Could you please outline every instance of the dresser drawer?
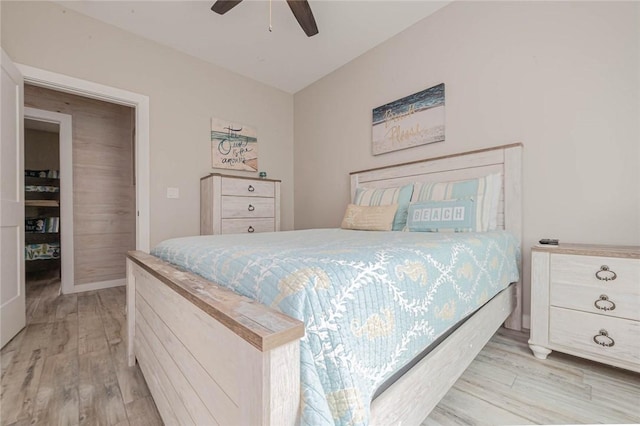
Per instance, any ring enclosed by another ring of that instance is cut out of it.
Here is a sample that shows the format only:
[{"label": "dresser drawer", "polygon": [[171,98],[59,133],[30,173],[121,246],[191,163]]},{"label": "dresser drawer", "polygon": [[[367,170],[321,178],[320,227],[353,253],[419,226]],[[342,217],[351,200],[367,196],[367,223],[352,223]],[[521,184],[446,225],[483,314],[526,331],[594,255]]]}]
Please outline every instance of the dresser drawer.
[{"label": "dresser drawer", "polygon": [[274,232],[280,230],[280,181],[271,179],[256,179],[217,174],[212,174],[201,178],[200,231],[201,235],[255,232]]},{"label": "dresser drawer", "polygon": [[550,275],[551,285],[560,284],[573,284],[605,290],[615,290],[632,294],[640,294],[640,260],[632,259],[556,254],[552,254],[550,264]]},{"label": "dresser drawer", "polygon": [[640,320],[640,295],[636,292],[630,292],[618,289],[613,286],[609,286],[609,288],[601,288],[572,283],[552,283],[550,291],[550,304],[553,306],[578,310],[586,312],[621,318],[636,320]]},{"label": "dresser drawer", "polygon": [[275,206],[274,198],[235,196],[222,196],[222,219],[233,218],[274,218]]},{"label": "dresser drawer", "polygon": [[275,231],[275,222],[273,218],[259,218],[255,219],[222,219],[221,233],[224,234],[251,233],[270,232]]},{"label": "dresser drawer", "polygon": [[[555,307],[550,307],[549,338],[550,343],[576,351],[582,354],[590,354],[597,360],[615,359],[623,362],[640,363],[640,322],[610,317]],[[613,344],[609,347],[604,347],[594,341],[595,335],[599,341]],[[609,337],[599,336],[601,330],[606,331]]]},{"label": "dresser drawer", "polygon": [[233,178],[222,178],[221,183],[221,191],[222,195],[252,196],[259,197],[275,197],[275,186],[273,181],[264,181],[247,179]]}]

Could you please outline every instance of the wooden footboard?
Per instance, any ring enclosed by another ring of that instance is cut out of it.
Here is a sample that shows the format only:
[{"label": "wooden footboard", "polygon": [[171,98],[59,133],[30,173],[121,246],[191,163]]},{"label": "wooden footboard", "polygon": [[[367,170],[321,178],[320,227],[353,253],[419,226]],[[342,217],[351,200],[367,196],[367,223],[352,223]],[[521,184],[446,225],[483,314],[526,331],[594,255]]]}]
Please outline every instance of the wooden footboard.
[{"label": "wooden footboard", "polygon": [[304,334],[303,323],[213,284],[190,273],[179,271],[156,257],[140,252],[130,252],[127,260],[128,360],[131,367],[137,359],[161,415],[166,424],[227,425],[293,425],[298,414],[300,389],[299,378],[299,340]]},{"label": "wooden footboard", "polygon": [[[294,425],[299,413],[300,387],[299,340],[304,334],[303,323],[213,284],[193,274],[179,270],[155,257],[141,252],[130,252],[127,260],[128,358],[131,367],[138,361],[165,424],[276,425]],[[516,284],[496,296],[403,376],[371,403],[371,425],[418,424],[423,421],[516,306]]]}]

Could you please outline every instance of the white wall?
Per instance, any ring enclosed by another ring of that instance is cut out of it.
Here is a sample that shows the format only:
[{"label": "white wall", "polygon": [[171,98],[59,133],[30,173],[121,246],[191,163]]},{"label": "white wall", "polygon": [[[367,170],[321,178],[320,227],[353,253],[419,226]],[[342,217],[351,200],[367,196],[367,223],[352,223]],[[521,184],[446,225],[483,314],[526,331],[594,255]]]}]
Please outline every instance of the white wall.
[{"label": "white wall", "polygon": [[[524,142],[524,179],[525,311],[529,313],[529,246],[542,237],[554,237],[566,242],[640,245],[640,3],[588,2],[455,2],[294,95],[296,228],[338,227],[349,199],[348,172],[519,141]],[[446,141],[373,157],[371,153],[371,114],[373,108],[442,82],[446,83]]]},{"label": "white wall", "polygon": [[[293,229],[293,99],[291,95],[124,31],[49,2],[13,2],[1,1],[1,45],[15,62],[147,95],[150,99],[151,245],[174,236],[195,235],[199,233],[199,178],[210,173],[210,118],[214,116],[252,125],[258,129],[259,149],[259,169],[267,172],[269,178],[282,179],[282,229]],[[180,199],[166,199],[166,187],[179,187]],[[229,172],[254,177],[257,173]]]}]

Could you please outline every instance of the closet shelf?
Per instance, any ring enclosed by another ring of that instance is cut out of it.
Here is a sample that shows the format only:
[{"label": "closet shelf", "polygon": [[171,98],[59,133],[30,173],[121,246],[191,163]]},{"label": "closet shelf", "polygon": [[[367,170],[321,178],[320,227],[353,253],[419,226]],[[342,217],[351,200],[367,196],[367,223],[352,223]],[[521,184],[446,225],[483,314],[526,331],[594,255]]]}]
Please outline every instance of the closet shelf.
[{"label": "closet shelf", "polygon": [[29,176],[25,176],[25,185],[48,186],[53,186],[60,187],[60,179],[56,178],[48,178]]},{"label": "closet shelf", "polygon": [[25,231],[24,235],[25,247],[25,273],[32,273],[38,271],[45,271],[58,270],[58,276],[61,267],[60,252],[60,229],[59,225],[60,207],[60,185],[59,172],[55,170],[25,170],[24,186],[25,208]]},{"label": "closet shelf", "polygon": [[40,207],[59,207],[59,200],[25,200],[25,206]]},{"label": "closet shelf", "polygon": [[60,241],[60,233],[45,233],[25,232],[25,244],[32,244],[51,243]]},{"label": "closet shelf", "polygon": [[42,271],[60,268],[61,264],[60,258],[53,259],[43,259],[29,260],[25,259],[25,268],[30,272]]}]

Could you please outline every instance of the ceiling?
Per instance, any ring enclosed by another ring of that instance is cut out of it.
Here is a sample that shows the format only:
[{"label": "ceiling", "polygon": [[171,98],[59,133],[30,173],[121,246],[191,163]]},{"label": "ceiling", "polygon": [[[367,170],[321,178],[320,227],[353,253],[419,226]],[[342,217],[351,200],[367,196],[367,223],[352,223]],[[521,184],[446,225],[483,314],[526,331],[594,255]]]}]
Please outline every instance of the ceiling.
[{"label": "ceiling", "polygon": [[226,14],[221,16],[209,10],[214,1],[104,1],[92,0],[88,1],[56,1],[68,8],[220,66],[237,73],[290,93],[295,93],[451,2],[449,1],[414,0],[339,1],[331,0],[309,0],[320,33],[310,38],[305,35],[284,0],[272,0],[272,32],[269,32],[269,0],[245,0]]}]

